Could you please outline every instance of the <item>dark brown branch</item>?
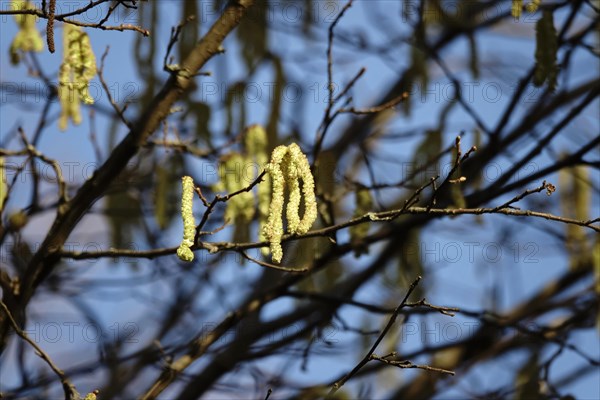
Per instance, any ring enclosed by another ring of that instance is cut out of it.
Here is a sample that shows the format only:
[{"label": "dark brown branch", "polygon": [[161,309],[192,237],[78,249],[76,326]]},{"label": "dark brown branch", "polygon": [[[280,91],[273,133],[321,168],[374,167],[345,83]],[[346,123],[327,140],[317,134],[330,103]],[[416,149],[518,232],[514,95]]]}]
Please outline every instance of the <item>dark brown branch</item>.
[{"label": "dark brown branch", "polygon": [[[377,213],[368,213],[364,215],[336,225],[307,232],[303,235],[291,235],[287,234],[283,236],[282,242],[314,237],[328,237],[332,233],[338,230],[362,223],[374,221],[376,222],[391,221],[405,214],[415,214],[438,216],[497,214],[522,217],[534,217],[569,224],[581,226],[600,232],[600,226],[592,225],[598,222],[598,218],[582,221],[570,218],[562,217],[547,213],[509,208],[474,208],[440,209],[425,207],[409,207],[404,209],[386,211]],[[104,251],[88,252],[60,251],[59,256],[74,259],[89,259],[121,256],[143,258],[155,258],[161,256],[175,254],[177,249],[176,247],[142,251],[122,249],[116,249]],[[205,249],[212,253],[228,250],[240,251],[269,246],[268,242],[243,243],[223,242],[197,242],[193,249]]]},{"label": "dark brown branch", "polygon": [[[104,193],[108,187],[136,154],[148,138],[168,115],[172,106],[188,88],[192,81],[192,76],[213,56],[220,53],[221,44],[225,38],[238,24],[253,0],[239,0],[230,3],[221,16],[183,62],[181,71],[171,77],[134,124],[129,133],[113,151],[110,156],[91,178],[83,184],[73,199],[58,209],[56,218],[39,249],[34,255],[23,276],[22,293],[19,300],[21,309],[19,315],[23,311],[33,294],[35,289],[53,270],[60,257],[60,250],[79,220]],[[0,335],[2,348],[5,341],[6,325],[2,324]]]}]

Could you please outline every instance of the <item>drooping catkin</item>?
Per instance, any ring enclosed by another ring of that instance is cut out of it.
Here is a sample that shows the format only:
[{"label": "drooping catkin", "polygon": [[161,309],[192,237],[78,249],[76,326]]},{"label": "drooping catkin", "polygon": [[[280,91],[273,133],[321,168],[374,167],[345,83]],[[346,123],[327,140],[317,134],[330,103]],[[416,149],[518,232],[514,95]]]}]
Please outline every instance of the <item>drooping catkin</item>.
[{"label": "drooping catkin", "polygon": [[541,3],[541,0],[533,0],[527,4],[526,8],[529,13],[533,13],[537,11]]},{"label": "drooping catkin", "polygon": [[59,83],[58,94],[61,106],[61,114],[59,120],[59,127],[62,131],[66,130],[69,118],[77,126],[81,121],[80,100],[89,105],[94,103],[94,99],[89,95],[89,84],[97,72],[95,56],[88,35],[80,27],[69,24],[65,24],[63,30],[63,60],[59,70]]},{"label": "drooping catkin", "polygon": [[515,20],[519,19],[522,13],[522,5],[523,1],[521,0],[512,0],[511,13],[511,14]]},{"label": "drooping catkin", "polygon": [[[246,177],[246,169],[248,165],[245,158],[240,153],[234,152],[225,157],[219,169],[220,179],[223,185],[222,188],[228,193],[233,193],[245,188],[250,183]],[[249,222],[253,219],[255,212],[253,191],[244,191],[230,198],[227,202],[224,218],[233,223],[237,217],[241,217],[244,222]]]},{"label": "drooping catkin", "polygon": [[177,255],[182,261],[191,262],[194,258],[194,254],[191,249],[194,244],[196,226],[193,211],[193,205],[194,183],[192,178],[188,176],[184,176],[182,179],[182,194],[181,213],[184,227],[183,230],[183,239],[177,251]]},{"label": "drooping catkin", "polygon": [[[271,201],[267,223],[262,229],[264,237],[270,242],[270,247],[273,262],[280,263],[283,256],[283,251],[281,245],[281,240],[284,233],[283,226],[283,215],[284,195],[286,186],[288,193],[288,202],[286,211],[287,231],[292,234],[303,234],[308,231],[316,219],[317,215],[317,207],[314,189],[314,181],[308,161],[297,144],[293,143],[289,146],[278,146],[273,151],[270,162],[265,169],[271,177],[272,183]],[[301,219],[299,215],[301,196],[304,200],[304,214]],[[302,179],[302,194],[299,183]]]},{"label": "drooping catkin", "polygon": [[[31,51],[40,52],[43,50],[43,41],[39,31],[35,28],[36,19],[35,15],[16,14],[14,17],[19,29],[12,42],[9,50],[11,63],[16,66],[20,61],[20,51],[27,52]],[[28,1],[13,1],[11,4],[11,8],[16,11],[25,10],[33,10],[36,8],[34,4]]]},{"label": "drooping catkin", "polygon": [[270,249],[272,256],[272,260],[277,263],[281,262],[283,255],[283,251],[281,245],[281,239],[283,235],[283,220],[284,188],[285,180],[281,166],[284,157],[287,153],[287,146],[278,146],[273,150],[270,163],[267,165],[266,170],[271,177],[272,184],[271,201],[269,208],[269,213],[267,223],[263,228],[264,237],[270,242]]},{"label": "drooping catkin", "polygon": [[[247,128],[245,139],[245,148],[248,155],[249,162],[255,162],[259,173],[266,168],[269,161],[267,150],[268,144],[268,138],[265,129],[259,125],[252,125]],[[258,221],[259,225],[258,238],[260,242],[267,240],[264,231],[264,227],[268,221],[269,212],[271,197],[271,178],[269,174],[265,174],[262,182],[258,186],[257,190],[258,210]],[[263,255],[268,255],[269,250],[264,246],[261,250]]]}]

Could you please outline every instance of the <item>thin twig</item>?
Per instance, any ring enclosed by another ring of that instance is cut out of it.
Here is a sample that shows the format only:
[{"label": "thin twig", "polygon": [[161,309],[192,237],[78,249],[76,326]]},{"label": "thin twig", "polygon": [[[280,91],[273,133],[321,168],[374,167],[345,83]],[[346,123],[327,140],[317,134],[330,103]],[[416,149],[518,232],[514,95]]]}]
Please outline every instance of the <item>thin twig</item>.
[{"label": "thin twig", "polygon": [[110,46],[107,46],[101,58],[101,62],[100,67],[97,71],[98,77],[110,103],[114,110],[117,115],[126,126],[131,129],[132,125],[124,116],[124,109],[120,108],[112,96],[103,75],[104,69],[104,64],[110,48]]},{"label": "thin twig", "polygon": [[[12,191],[18,179],[25,168],[27,164],[33,157],[28,153],[27,153],[29,157],[20,165],[14,168],[15,173],[10,183],[6,189],[4,195],[5,196],[0,206],[0,218],[3,212],[11,197]],[[0,219],[0,243],[2,242],[3,228],[2,222],[1,218]],[[5,163],[2,167],[3,169],[10,170]]]},{"label": "thin twig", "polygon": [[422,278],[419,275],[412,283],[402,301],[391,316],[386,325],[368,352],[363,358],[350,372],[340,379],[336,381],[326,397],[329,398],[333,395],[366,364],[371,360],[371,357],[380,343],[387,334],[395,322],[400,312],[405,306],[408,299],[417,286],[419,282]]},{"label": "thin twig", "polygon": [[[404,214],[417,214],[441,216],[496,214],[523,217],[533,217],[575,225],[582,226],[600,233],[600,227],[592,224],[600,222],[600,218],[596,218],[585,221],[562,217],[547,213],[509,208],[497,210],[493,208],[475,208],[439,209],[424,207],[410,207],[403,210],[394,210],[375,213],[368,213],[339,224],[307,232],[303,235],[293,235],[287,234],[282,237],[282,242],[317,237],[329,237],[332,232],[355,225],[371,221],[380,222],[393,220]],[[61,251],[60,256],[75,259],[94,259],[98,258],[122,256],[152,259],[161,256],[175,254],[178,247],[172,247],[142,251],[125,249],[113,249],[104,251],[90,252]],[[267,241],[245,243],[223,242],[197,242],[192,249],[205,249],[212,253],[229,250],[241,251],[256,248],[265,247],[269,245]],[[386,238],[375,234],[372,241]]]},{"label": "thin twig", "polygon": [[[75,20],[68,20],[66,17],[66,13],[61,15],[54,15],[54,20],[59,21],[77,26],[93,28],[107,31],[111,30],[122,31],[130,30],[138,32],[145,36],[149,36],[150,32],[142,27],[130,24],[123,24],[116,26],[106,26],[99,23],[88,23]],[[43,11],[36,9],[32,9],[28,10],[10,10],[6,11],[4,10],[0,11],[0,15],[34,15],[43,19],[49,19],[49,16]],[[91,2],[88,6],[92,5]]]},{"label": "thin twig", "polygon": [[269,388],[266,395],[264,400],[268,400],[271,394],[272,394],[272,390],[273,389]]},{"label": "thin twig", "polygon": [[253,187],[260,183],[267,172],[263,170],[259,176],[248,186],[239,190],[228,194],[223,196],[220,195],[216,195],[213,200],[208,206],[199,224],[196,228],[196,233],[194,243],[197,243],[201,231],[204,226],[217,203],[222,202],[226,202],[231,198],[242,193],[251,191]]},{"label": "thin twig", "polygon": [[413,363],[407,360],[400,360],[402,361],[394,360],[389,360],[388,357],[392,357],[396,355],[395,352],[387,356],[381,357],[373,353],[370,357],[371,360],[376,360],[384,363],[390,365],[395,366],[399,368],[408,369],[412,368],[417,369],[422,369],[428,371],[443,373],[444,374],[454,375],[456,374],[452,371],[440,368],[424,365],[413,364]]},{"label": "thin twig", "polygon": [[65,395],[65,399],[78,399],[79,395],[74,386],[62,370],[56,366],[47,353],[43,350],[19,327],[12,314],[4,302],[0,299],[0,305],[7,316],[10,323],[17,335],[31,345],[35,350],[36,355],[43,359],[52,370],[59,378],[62,384]]},{"label": "thin twig", "polygon": [[548,183],[544,180],[540,186],[534,189],[527,190],[511,199],[503,204],[495,208],[496,211],[501,209],[508,208],[510,205],[515,203],[532,194],[540,192],[546,190],[547,195],[549,196],[556,190],[555,186],[550,183]]},{"label": "thin twig", "polygon": [[327,62],[328,90],[328,111],[330,112],[334,104],[334,95],[333,72],[333,54],[332,56],[333,49],[334,29],[345,13],[352,5],[353,0],[349,0],[343,8],[329,27],[328,32]]},{"label": "thin twig", "polygon": [[420,301],[413,303],[406,303],[406,307],[416,308],[420,307],[424,307],[429,308],[438,312],[444,315],[454,317],[456,312],[460,312],[460,309],[455,307],[436,306],[429,303],[424,299],[421,299]]},{"label": "thin twig", "polygon": [[[329,27],[328,32],[327,61],[327,77],[328,81],[327,85],[328,91],[328,105],[325,111],[322,123],[318,130],[318,132],[313,153],[313,163],[316,163],[319,154],[329,126],[333,120],[339,113],[331,114],[335,103],[340,97],[334,99],[334,91],[335,89],[333,81],[333,57],[332,53],[333,49],[334,29],[347,10],[352,6],[353,0],[349,0],[345,5]],[[344,90],[344,93],[348,91],[362,74],[360,71],[355,78],[350,82]]]},{"label": "thin twig", "polygon": [[375,114],[385,110],[394,108],[397,105],[408,98],[408,93],[404,92],[399,96],[381,105],[363,109],[358,109],[354,107],[348,108],[342,108],[337,112],[342,113],[351,113],[357,115]]},{"label": "thin twig", "polygon": [[172,48],[179,39],[179,36],[184,26],[195,19],[197,17],[194,15],[190,15],[185,19],[180,22],[176,27],[171,27],[171,33],[169,43],[168,43],[163,62],[163,70],[167,72],[174,72],[173,67],[168,64],[168,58],[172,50]]},{"label": "thin twig", "polygon": [[38,150],[28,140],[23,130],[20,126],[18,129],[21,138],[28,152],[34,157],[39,158],[43,162],[47,164],[52,167],[55,173],[58,187],[59,201],[59,213],[60,211],[60,206],[68,201],[66,185],[59,163],[57,161],[46,156]]},{"label": "thin twig", "polygon": [[[360,308],[373,313],[382,314],[392,314],[396,308],[384,307],[333,295],[313,292],[303,292],[292,290],[285,292],[285,296],[301,299],[307,299],[315,301],[328,302],[339,304],[345,304]],[[461,309],[454,307],[435,306],[429,303],[424,299],[414,303],[406,303],[404,307],[417,309],[419,308],[423,308],[416,313],[429,312],[437,312],[449,316],[453,316]],[[408,311],[402,311],[401,314],[408,314]]]},{"label": "thin twig", "polygon": [[90,23],[86,23],[74,20],[70,20],[64,19],[63,22],[82,27],[94,28],[107,31],[118,31],[122,32],[128,30],[136,31],[144,36],[149,36],[150,32],[147,30],[135,25],[131,24],[123,24],[115,26],[108,26]]},{"label": "thin twig", "polygon": [[354,181],[346,177],[344,178],[360,188],[377,190],[384,189],[397,188],[408,187],[408,183],[415,179],[419,174],[427,172],[427,169],[434,163],[438,161],[443,157],[452,151],[454,147],[453,145],[448,147],[432,158],[428,160],[424,163],[410,172],[407,177],[398,182],[394,183],[380,183],[373,185],[365,185],[359,182]]},{"label": "thin twig", "polygon": [[421,192],[429,186],[433,186],[433,187],[435,191],[435,183],[439,177],[439,175],[430,178],[429,182],[426,183],[420,187],[406,200],[404,205],[403,207],[399,212],[401,213],[408,208],[412,207],[413,205],[417,203],[419,199],[418,197]]},{"label": "thin twig", "polygon": [[335,103],[342,99],[348,92],[356,83],[362,76],[366,71],[366,67],[362,67],[356,75],[350,80],[346,86],[334,99],[334,103]]},{"label": "thin twig", "polygon": [[241,251],[242,256],[248,260],[257,264],[264,267],[291,273],[305,273],[310,270],[307,268],[297,268],[285,267],[258,260],[251,257],[245,252]]},{"label": "thin twig", "polygon": [[473,152],[477,151],[477,147],[473,146],[461,157],[462,154],[460,145],[461,143],[461,139],[458,135],[455,140],[456,155],[453,167],[449,172],[444,180],[434,192],[432,196],[432,200],[431,205],[435,204],[436,200],[437,194],[441,189],[449,183],[452,184],[457,183],[463,181],[462,176],[455,180],[451,178],[459,168],[463,162],[469,158]]}]

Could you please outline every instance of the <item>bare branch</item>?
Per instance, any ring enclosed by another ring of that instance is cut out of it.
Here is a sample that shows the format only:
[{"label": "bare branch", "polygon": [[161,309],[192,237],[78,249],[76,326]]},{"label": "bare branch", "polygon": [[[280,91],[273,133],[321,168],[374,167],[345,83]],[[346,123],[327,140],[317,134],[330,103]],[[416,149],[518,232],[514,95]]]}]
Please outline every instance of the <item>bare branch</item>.
[{"label": "bare branch", "polygon": [[365,365],[372,359],[371,357],[380,343],[387,334],[395,322],[400,312],[405,306],[408,299],[417,286],[422,276],[418,276],[410,286],[404,298],[391,316],[386,325],[375,342],[367,353],[359,363],[347,374],[335,383],[328,393],[327,398],[330,398],[350,379]]},{"label": "bare branch", "polygon": [[13,329],[18,335],[35,349],[35,354],[45,361],[46,363],[59,378],[65,394],[65,399],[72,399],[74,400],[79,399],[79,395],[74,386],[62,370],[56,366],[48,354],[38,346],[36,342],[33,340],[21,329],[8,308],[4,302],[0,299],[0,304],[10,323]]}]

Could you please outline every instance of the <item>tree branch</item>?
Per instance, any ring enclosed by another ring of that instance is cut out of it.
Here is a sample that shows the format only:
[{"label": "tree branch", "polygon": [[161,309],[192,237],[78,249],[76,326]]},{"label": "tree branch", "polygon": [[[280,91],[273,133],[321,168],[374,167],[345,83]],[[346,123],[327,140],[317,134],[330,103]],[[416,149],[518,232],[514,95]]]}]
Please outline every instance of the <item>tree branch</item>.
[{"label": "tree branch", "polygon": [[[135,123],[129,133],[114,150],[107,160],[79,190],[74,198],[57,211],[56,218],[39,249],[34,255],[23,276],[22,294],[19,298],[19,308],[16,318],[21,321],[22,314],[36,287],[49,275],[60,258],[60,250],[77,223],[87,211],[104,193],[110,184],[126,166],[129,160],[137,154],[140,148],[169,114],[170,108],[191,85],[193,77],[205,63],[215,55],[221,53],[221,45],[226,36],[236,27],[248,8],[252,5],[253,0],[239,0],[230,3],[221,16],[183,62],[180,71],[172,75],[161,90]],[[2,322],[0,333],[0,350],[4,347],[7,329],[7,325]]]}]

